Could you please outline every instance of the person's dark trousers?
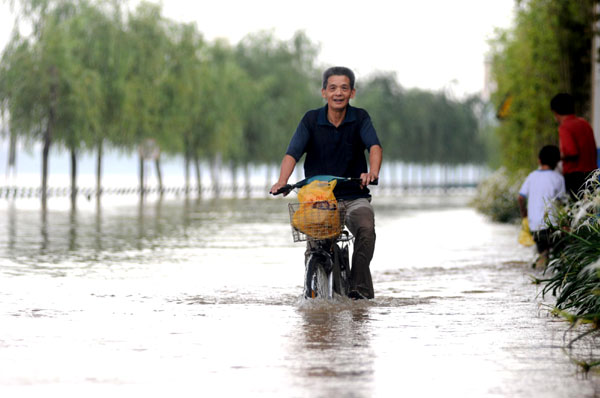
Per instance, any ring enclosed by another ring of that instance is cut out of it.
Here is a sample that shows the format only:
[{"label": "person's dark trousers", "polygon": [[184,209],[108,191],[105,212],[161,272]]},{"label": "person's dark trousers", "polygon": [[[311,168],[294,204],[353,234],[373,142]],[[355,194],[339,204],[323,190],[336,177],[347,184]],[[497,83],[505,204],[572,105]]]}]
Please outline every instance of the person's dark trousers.
[{"label": "person's dark trousers", "polygon": [[346,207],[346,225],[355,238],[352,260],[351,275],[352,284],[351,289],[356,291],[366,298],[370,299],[374,298],[374,291],[370,268],[370,263],[374,253],[376,236],[375,232],[374,213],[373,209],[368,199],[355,199],[357,200],[345,201]]},{"label": "person's dark trousers", "polygon": [[584,187],[585,182],[593,172],[576,172],[568,173],[564,174],[565,184],[566,191],[569,193],[572,200],[575,201],[579,200],[579,193]]}]

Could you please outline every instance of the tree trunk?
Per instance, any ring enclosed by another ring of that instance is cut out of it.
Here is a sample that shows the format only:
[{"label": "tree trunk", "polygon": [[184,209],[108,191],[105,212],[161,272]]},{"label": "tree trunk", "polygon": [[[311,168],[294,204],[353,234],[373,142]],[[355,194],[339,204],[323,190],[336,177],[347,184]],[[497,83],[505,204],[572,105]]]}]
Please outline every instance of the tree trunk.
[{"label": "tree trunk", "polygon": [[202,181],[201,174],[200,161],[198,157],[199,156],[194,156],[194,163],[196,175],[196,179],[197,195],[200,196],[202,195],[202,186],[201,179]]},{"label": "tree trunk", "polygon": [[45,213],[47,202],[47,189],[49,153],[53,133],[53,129],[56,116],[56,103],[58,94],[57,93],[57,85],[55,81],[57,75],[57,71],[56,67],[50,67],[51,82],[50,91],[50,101],[48,111],[48,119],[45,133],[43,138],[42,175],[41,197],[42,203],[42,209]]},{"label": "tree trunk", "polygon": [[186,149],[184,153],[184,184],[185,194],[187,195],[189,192],[190,177],[190,173],[189,171],[191,158],[189,149]]},{"label": "tree trunk", "polygon": [[212,163],[211,168],[211,180],[215,197],[220,197],[220,173],[222,161],[221,153],[217,152],[214,157],[213,165]]},{"label": "tree trunk", "polygon": [[145,177],[144,172],[145,172],[144,168],[145,168],[143,155],[140,152],[139,157],[139,181],[140,193],[140,197],[143,198],[145,194],[145,185],[144,181]]},{"label": "tree trunk", "polygon": [[443,166],[443,182],[444,192],[447,192],[449,188],[449,165],[447,164]]},{"label": "tree trunk", "polygon": [[47,187],[48,171],[49,153],[51,142],[52,129],[51,125],[51,121],[49,121],[44,137],[42,157],[42,171],[41,194],[42,205],[45,209],[47,201]]},{"label": "tree trunk", "polygon": [[267,162],[266,167],[266,175],[265,173],[266,183],[265,187],[267,194],[270,189],[272,185],[271,170],[271,164],[268,164]]},{"label": "tree trunk", "polygon": [[237,167],[237,165],[235,161],[231,161],[230,164],[230,168],[232,175],[232,188],[231,186],[232,192],[232,197],[236,197],[238,189]]},{"label": "tree trunk", "polygon": [[102,168],[103,146],[103,141],[101,138],[98,143],[97,157],[96,172],[96,197],[99,199],[102,193],[102,187],[101,183],[102,177]]},{"label": "tree trunk", "polygon": [[13,177],[16,177],[16,146],[17,138],[16,134],[11,133],[10,136],[9,146],[8,161],[6,172],[6,177],[8,178],[12,170]]},{"label": "tree trunk", "polygon": [[77,153],[75,149],[71,148],[71,196],[71,205],[73,209],[76,207],[76,201],[78,188],[77,187]]},{"label": "tree trunk", "polygon": [[160,162],[160,157],[156,157],[155,162],[155,166],[157,175],[158,185],[158,191],[161,196],[163,193],[163,189],[162,176]]},{"label": "tree trunk", "polygon": [[[390,171],[390,176],[391,184],[389,184],[391,189],[395,189],[398,180],[397,169],[398,163],[396,162],[392,162],[389,169]],[[380,173],[381,175],[381,170]]]},{"label": "tree trunk", "polygon": [[246,163],[244,167],[245,181],[245,187],[246,197],[249,198],[251,197],[251,183],[250,168],[250,164]]}]

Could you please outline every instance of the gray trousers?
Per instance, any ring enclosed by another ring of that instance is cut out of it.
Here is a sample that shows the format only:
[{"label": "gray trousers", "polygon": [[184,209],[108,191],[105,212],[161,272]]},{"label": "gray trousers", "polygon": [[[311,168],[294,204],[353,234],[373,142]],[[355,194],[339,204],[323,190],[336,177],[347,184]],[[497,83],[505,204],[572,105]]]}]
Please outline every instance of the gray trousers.
[{"label": "gray trousers", "polygon": [[[376,238],[374,220],[374,212],[369,199],[363,198],[344,201],[346,209],[345,225],[355,238],[354,247],[351,264],[351,290],[356,290],[366,298],[370,299],[374,298],[374,291],[372,279],[370,271],[370,263],[373,257]],[[310,253],[311,243],[310,240],[307,244],[306,256]]]},{"label": "gray trousers", "polygon": [[346,209],[346,215],[345,220],[347,228],[355,236],[354,248],[352,258],[352,266],[351,270],[352,288],[360,293],[365,297],[369,299],[374,298],[374,291],[372,279],[370,271],[370,265],[374,252],[376,236],[375,231],[374,212],[369,199],[361,198],[355,200],[345,201]]}]

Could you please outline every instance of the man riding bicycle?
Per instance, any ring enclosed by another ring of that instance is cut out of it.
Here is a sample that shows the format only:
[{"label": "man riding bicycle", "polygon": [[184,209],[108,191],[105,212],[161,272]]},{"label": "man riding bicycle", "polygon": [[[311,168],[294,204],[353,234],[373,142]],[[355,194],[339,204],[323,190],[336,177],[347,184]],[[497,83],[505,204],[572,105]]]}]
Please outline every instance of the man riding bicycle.
[{"label": "man riding bicycle", "polygon": [[[374,253],[375,241],[374,212],[370,202],[372,198],[366,185],[378,179],[382,158],[382,148],[368,113],[363,109],[350,106],[349,102],[355,95],[355,77],[353,72],[345,67],[331,67],[323,73],[322,96],[327,102],[324,107],[308,111],[301,120],[291,140],[282,162],[279,179],[270,190],[273,194],[286,185],[299,159],[306,153],[304,169],[306,179],[318,175],[332,175],[341,177],[360,178],[361,184],[350,181],[337,183],[334,193],[338,200],[344,200],[346,204],[346,225],[355,238],[354,252],[352,258],[350,297],[356,299],[363,298],[374,299],[374,292],[370,269],[370,263]],[[369,168],[365,158],[365,150],[369,151]]]}]

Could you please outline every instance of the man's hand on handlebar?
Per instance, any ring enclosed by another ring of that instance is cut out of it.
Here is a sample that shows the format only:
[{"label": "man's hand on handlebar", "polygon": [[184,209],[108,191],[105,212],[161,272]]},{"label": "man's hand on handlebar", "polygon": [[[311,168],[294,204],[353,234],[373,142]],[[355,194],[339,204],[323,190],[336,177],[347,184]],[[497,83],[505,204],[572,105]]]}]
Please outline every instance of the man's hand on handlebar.
[{"label": "man's hand on handlebar", "polygon": [[[276,182],[272,187],[269,193],[274,195],[277,194],[279,190],[287,185],[288,184],[284,183]],[[283,193],[283,196],[287,196],[290,192],[291,191],[288,191]]]},{"label": "man's hand on handlebar", "polygon": [[367,173],[362,173],[360,177],[361,179],[361,188],[365,187],[374,181],[378,180],[378,176],[375,174],[371,172]]}]

